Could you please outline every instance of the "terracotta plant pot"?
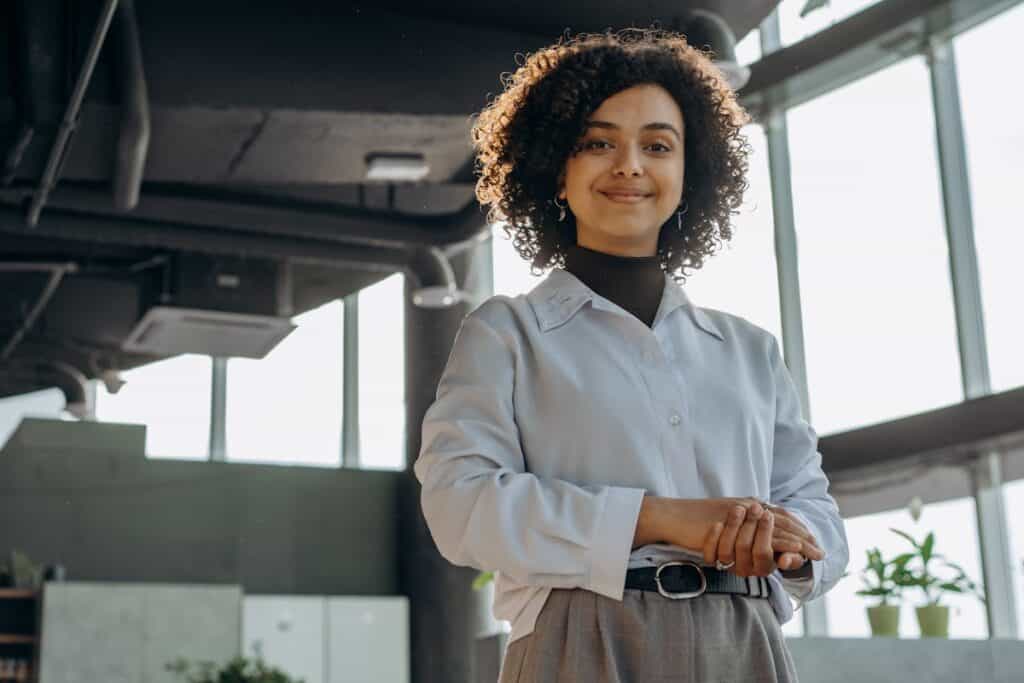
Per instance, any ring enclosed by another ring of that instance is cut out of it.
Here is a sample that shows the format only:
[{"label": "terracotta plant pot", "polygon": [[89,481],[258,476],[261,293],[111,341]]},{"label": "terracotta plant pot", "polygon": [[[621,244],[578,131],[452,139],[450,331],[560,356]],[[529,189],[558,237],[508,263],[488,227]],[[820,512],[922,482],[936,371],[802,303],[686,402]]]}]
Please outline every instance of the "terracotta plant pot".
[{"label": "terracotta plant pot", "polygon": [[933,637],[948,638],[949,633],[948,629],[949,625],[949,607],[940,605],[930,605],[916,608],[917,617],[922,637]]},{"label": "terracotta plant pot", "polygon": [[880,605],[867,608],[868,618],[871,627],[872,635],[876,637],[898,637],[898,627],[900,615],[900,608],[896,605]]}]

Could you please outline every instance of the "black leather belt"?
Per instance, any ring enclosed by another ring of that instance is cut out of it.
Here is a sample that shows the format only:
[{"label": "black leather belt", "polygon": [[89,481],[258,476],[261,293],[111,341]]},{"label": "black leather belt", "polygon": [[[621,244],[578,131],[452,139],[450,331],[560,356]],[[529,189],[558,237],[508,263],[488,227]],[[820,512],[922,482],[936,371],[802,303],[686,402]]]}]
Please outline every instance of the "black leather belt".
[{"label": "black leather belt", "polygon": [[766,577],[741,577],[729,572],[684,561],[669,561],[656,566],[630,569],[626,572],[625,588],[655,591],[668,598],[675,599],[685,599],[697,597],[705,593],[729,593],[752,597],[767,598],[771,595],[770,585]]}]

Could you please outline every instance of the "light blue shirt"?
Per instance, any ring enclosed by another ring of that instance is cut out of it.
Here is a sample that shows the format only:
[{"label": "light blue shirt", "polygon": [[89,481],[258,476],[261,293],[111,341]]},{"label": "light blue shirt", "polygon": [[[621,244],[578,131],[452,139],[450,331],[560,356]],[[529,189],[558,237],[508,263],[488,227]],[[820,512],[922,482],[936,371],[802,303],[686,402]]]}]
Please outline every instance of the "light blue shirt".
[{"label": "light blue shirt", "polygon": [[822,596],[841,578],[849,559],[844,525],[822,469],[815,431],[802,417],[798,395],[773,335],[740,317],[692,305],[681,287],[668,275],[653,327],[596,293],[566,270],[554,269],[531,292],[514,297],[492,296],[463,320],[422,428],[422,447],[413,469],[422,486],[421,508],[440,553],[451,563],[495,572],[494,617],[512,622],[510,642],[530,633],[552,588],[582,588],[621,601],[627,568],[656,565],[667,560],[702,560],[699,553],[668,544],[653,544],[631,549],[643,494],[680,498],[757,497],[790,510],[812,532],[827,556],[796,579],[773,572],[771,605],[782,624],[792,617],[794,608],[787,594],[802,602]]}]

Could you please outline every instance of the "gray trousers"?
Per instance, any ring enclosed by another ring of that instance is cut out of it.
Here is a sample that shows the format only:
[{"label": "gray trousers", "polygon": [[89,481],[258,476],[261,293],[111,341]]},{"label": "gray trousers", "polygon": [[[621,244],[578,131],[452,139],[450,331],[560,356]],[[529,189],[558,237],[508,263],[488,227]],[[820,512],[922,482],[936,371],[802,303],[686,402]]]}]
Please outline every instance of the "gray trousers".
[{"label": "gray trousers", "polygon": [[533,632],[507,645],[498,683],[656,683],[797,683],[796,671],[777,618],[766,599],[727,594],[707,594],[690,600],[673,600],[651,591],[627,589],[621,602],[583,589],[553,589],[539,616]]}]

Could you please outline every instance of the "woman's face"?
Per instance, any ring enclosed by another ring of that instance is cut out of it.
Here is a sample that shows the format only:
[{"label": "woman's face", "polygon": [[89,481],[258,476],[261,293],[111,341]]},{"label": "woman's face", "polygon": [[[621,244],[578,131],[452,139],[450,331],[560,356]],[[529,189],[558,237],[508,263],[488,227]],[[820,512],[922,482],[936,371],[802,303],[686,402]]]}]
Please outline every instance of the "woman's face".
[{"label": "woman's face", "polygon": [[660,228],[677,209],[682,199],[684,172],[684,131],[682,113],[672,96],[660,86],[644,84],[626,89],[606,99],[590,117],[577,151],[569,157],[564,170],[564,184],[558,196],[566,200],[576,219],[578,245],[598,251],[625,256],[653,256],[656,252]]}]

